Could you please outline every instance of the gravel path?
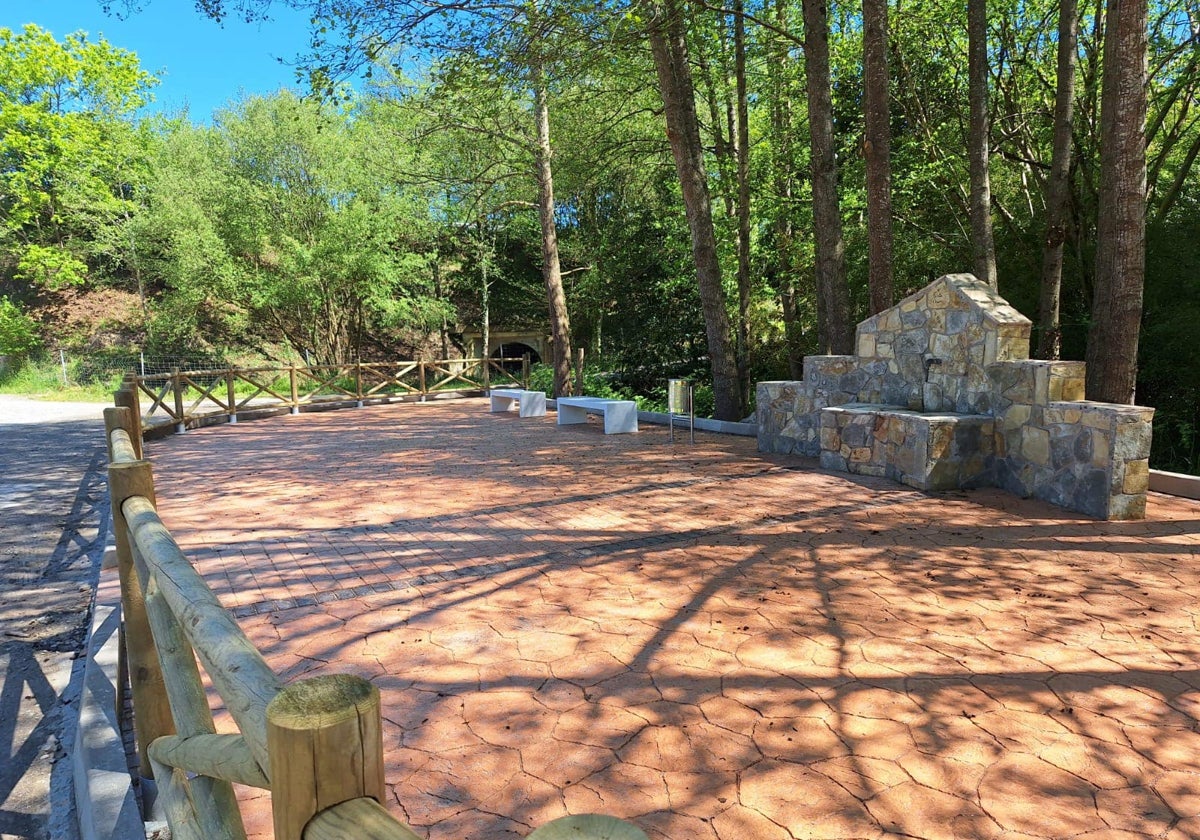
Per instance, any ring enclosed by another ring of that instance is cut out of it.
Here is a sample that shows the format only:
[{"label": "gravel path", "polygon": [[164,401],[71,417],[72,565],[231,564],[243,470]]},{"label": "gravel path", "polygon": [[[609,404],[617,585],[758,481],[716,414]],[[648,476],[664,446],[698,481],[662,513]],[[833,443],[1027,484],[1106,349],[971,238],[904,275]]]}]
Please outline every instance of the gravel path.
[{"label": "gravel path", "polygon": [[0,839],[75,838],[70,768],[64,747],[74,742],[75,715],[67,713],[79,697],[82,660],[79,656],[108,528],[108,516],[101,404],[44,402],[0,394],[0,594],[0,759]]}]

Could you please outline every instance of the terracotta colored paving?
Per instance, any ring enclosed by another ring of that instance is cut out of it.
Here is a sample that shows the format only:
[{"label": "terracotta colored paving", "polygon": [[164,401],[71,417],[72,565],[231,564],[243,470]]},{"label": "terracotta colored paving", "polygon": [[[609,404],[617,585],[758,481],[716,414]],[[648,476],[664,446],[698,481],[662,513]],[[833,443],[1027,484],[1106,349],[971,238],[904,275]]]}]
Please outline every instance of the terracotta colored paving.
[{"label": "terracotta colored paving", "polygon": [[[393,813],[433,840],[515,838],[563,813],[601,811],[633,820],[653,838],[744,840],[796,838],[1200,838],[1200,567],[1200,504],[1153,495],[1146,523],[1103,524],[991,491],[928,496],[889,482],[822,473],[810,461],[758,455],[753,439],[697,434],[697,445],[670,444],[662,427],[606,438],[595,419],[586,428],[487,413],[481,400],[303,415],[194,432],[153,445],[162,515],[218,593],[285,679],[346,670],[371,678],[383,692],[387,773]],[[261,798],[248,803],[251,830],[270,832]]]}]

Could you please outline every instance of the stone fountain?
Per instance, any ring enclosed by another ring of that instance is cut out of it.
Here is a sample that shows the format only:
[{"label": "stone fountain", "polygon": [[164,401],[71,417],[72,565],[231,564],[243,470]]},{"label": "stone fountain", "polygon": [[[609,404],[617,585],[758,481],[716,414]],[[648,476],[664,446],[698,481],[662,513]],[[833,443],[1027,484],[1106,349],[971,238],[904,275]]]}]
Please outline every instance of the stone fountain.
[{"label": "stone fountain", "polygon": [[823,468],[857,474],[887,477],[924,491],[994,486],[1022,496],[1032,496],[1103,520],[1143,519],[1145,512],[1153,408],[1084,401],[1084,362],[1029,360],[1031,322],[971,274],[957,274],[944,277],[857,326],[855,356],[807,356],[802,381],[759,382],[757,388],[759,451],[819,457]]}]

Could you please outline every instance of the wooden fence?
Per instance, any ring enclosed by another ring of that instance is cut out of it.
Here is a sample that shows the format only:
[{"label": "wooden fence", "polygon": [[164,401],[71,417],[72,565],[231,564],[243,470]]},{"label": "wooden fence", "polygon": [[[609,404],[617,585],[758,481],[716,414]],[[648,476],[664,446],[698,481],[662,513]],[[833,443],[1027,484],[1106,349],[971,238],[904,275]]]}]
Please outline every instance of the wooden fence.
[{"label": "wooden fence", "polygon": [[[385,796],[380,693],[370,682],[349,674],[333,674],[284,685],[189,562],[157,514],[151,465],[143,456],[136,381],[131,377],[116,395],[116,407],[105,409],[111,501],[122,597],[121,672],[128,674],[140,772],[156,781],[159,797],[175,840],[245,840],[246,835],[232,782],[270,791],[275,840],[420,840],[418,835],[391,816],[381,803]],[[631,824],[603,815],[580,815],[560,818],[532,832],[527,840],[646,840],[646,835]],[[238,734],[216,734],[197,659],[238,727]]]},{"label": "wooden fence", "polygon": [[446,394],[485,391],[494,385],[528,387],[530,363],[527,356],[520,358],[464,359],[333,365],[238,368],[185,371],[177,370],[170,373],[126,378],[136,392],[145,424],[171,423],[179,433],[198,418],[223,415],[235,423],[239,413],[287,408],[297,414],[303,406],[411,399],[424,399]]}]

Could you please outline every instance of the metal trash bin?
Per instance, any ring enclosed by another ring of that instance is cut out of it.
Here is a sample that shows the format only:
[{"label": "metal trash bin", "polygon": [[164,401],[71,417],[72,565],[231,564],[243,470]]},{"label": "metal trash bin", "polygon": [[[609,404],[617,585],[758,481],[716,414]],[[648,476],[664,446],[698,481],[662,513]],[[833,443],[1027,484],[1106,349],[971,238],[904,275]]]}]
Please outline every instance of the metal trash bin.
[{"label": "metal trash bin", "polygon": [[682,379],[668,379],[668,415],[670,431],[670,440],[674,443],[674,427],[676,419],[687,420],[689,425],[690,442],[694,444],[694,386],[690,380]]}]

